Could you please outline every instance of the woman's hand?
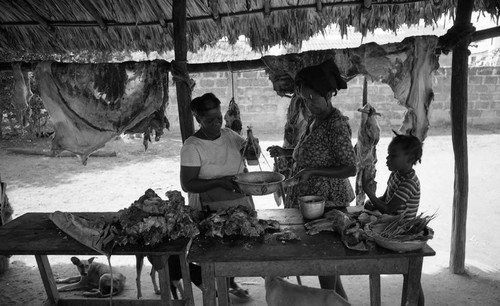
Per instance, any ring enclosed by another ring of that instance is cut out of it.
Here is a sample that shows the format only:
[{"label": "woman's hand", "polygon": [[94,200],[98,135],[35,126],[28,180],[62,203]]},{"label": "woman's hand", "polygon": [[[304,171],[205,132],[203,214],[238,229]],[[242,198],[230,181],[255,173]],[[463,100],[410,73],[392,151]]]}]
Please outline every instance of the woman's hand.
[{"label": "woman's hand", "polygon": [[293,176],[292,180],[296,180],[300,183],[306,182],[312,174],[312,173],[309,169],[305,168],[298,172]]},{"label": "woman's hand", "polygon": [[278,146],[271,146],[267,148],[267,151],[269,151],[271,157],[280,157],[284,155],[284,149],[282,147]]},{"label": "woman's hand", "polygon": [[218,184],[220,187],[230,191],[237,191],[239,190],[238,186],[234,180],[235,177],[233,176],[224,176],[226,177],[217,178],[218,182]]}]

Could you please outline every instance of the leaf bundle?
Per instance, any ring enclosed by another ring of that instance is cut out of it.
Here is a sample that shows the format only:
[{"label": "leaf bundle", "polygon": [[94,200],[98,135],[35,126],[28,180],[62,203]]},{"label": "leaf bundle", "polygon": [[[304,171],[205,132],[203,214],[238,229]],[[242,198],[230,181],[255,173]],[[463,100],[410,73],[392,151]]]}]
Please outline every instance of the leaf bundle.
[{"label": "leaf bundle", "polygon": [[403,213],[395,219],[388,223],[386,227],[380,232],[380,236],[385,238],[406,241],[410,240],[423,239],[428,235],[428,228],[427,226],[431,220],[435,218],[436,214],[435,213],[429,216],[424,216],[422,213],[414,218],[409,219],[405,218],[406,214],[407,213]]}]

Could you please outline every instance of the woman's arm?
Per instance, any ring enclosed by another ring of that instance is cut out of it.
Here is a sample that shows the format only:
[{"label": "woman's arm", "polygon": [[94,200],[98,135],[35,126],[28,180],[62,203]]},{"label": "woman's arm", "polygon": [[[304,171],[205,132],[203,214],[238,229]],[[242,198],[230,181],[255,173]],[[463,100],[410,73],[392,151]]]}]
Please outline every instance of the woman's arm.
[{"label": "woman's arm", "polygon": [[335,178],[346,178],[351,177],[356,175],[356,166],[349,166],[340,166],[325,168],[305,168],[298,172],[294,177],[299,179],[299,181],[306,181],[309,177],[314,176],[319,176]]},{"label": "woman's arm", "polygon": [[198,193],[205,192],[213,189],[219,187],[229,190],[235,190],[236,186],[231,176],[227,176],[219,178],[206,180],[198,178],[200,170],[200,167],[195,167],[181,166],[180,175],[181,186],[183,191],[187,192]]}]

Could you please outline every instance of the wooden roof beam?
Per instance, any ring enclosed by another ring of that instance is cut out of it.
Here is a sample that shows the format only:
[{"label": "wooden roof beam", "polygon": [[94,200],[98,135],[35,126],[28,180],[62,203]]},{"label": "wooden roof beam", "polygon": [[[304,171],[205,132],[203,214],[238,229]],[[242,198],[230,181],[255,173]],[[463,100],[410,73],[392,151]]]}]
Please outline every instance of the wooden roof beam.
[{"label": "wooden roof beam", "polygon": [[[224,62],[218,62],[194,64],[188,63],[187,68],[190,73],[199,73],[208,72],[227,71],[228,62],[232,71],[261,70],[266,68],[265,64],[259,59],[254,60],[247,60]],[[472,42],[496,37],[500,37],[500,26],[496,27],[474,32],[470,38]],[[28,62],[23,62],[21,67],[23,71],[34,71],[37,64],[41,61],[30,61]],[[0,72],[12,70],[11,63],[0,62]],[[165,64],[169,66],[167,69],[170,69],[170,62],[165,61]]]},{"label": "wooden roof beam", "polygon": [[103,31],[107,31],[107,26],[100,14],[93,4],[88,0],[80,0],[80,1],[86,9],[93,17],[94,18],[101,29]]},{"label": "wooden roof beam", "polygon": [[492,38],[500,36],[500,26],[496,27],[495,27],[474,32],[471,37],[471,41],[478,41]]},{"label": "wooden roof beam", "polygon": [[[238,71],[263,70],[267,67],[264,62],[260,59],[256,59],[254,60],[247,60],[224,62],[219,62],[191,64],[187,63],[187,70],[191,73],[217,72],[222,71],[229,71],[228,67],[231,67],[231,72]],[[27,62],[21,62],[21,70],[27,72],[31,72],[35,70],[37,65],[43,61],[31,61]],[[0,72],[12,71],[12,67],[10,62],[0,62]],[[166,65],[166,69],[170,71],[172,70],[171,63],[167,61],[162,61]]]},{"label": "wooden roof beam", "polygon": [[439,37],[438,45],[437,50],[445,54],[454,49],[455,46],[461,43],[466,41],[468,43],[483,40],[500,36],[500,26],[482,30],[480,31],[475,31],[472,24],[457,24],[448,30],[447,33]]}]

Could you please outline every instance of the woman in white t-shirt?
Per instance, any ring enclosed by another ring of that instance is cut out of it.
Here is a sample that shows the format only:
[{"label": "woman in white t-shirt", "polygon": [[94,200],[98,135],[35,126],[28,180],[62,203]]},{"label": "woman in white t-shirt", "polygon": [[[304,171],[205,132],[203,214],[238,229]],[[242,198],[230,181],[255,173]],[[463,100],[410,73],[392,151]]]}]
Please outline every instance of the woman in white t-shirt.
[{"label": "woman in white t-shirt", "polygon": [[[180,173],[181,185],[184,191],[188,192],[189,204],[193,208],[210,212],[235,206],[242,205],[255,209],[252,198],[240,192],[232,178],[236,175],[246,171],[245,161],[241,153],[245,139],[230,129],[222,128],[223,120],[219,99],[213,93],[207,93],[192,100],[190,107],[200,127],[193,135],[186,139],[181,150],[181,168]],[[242,289],[234,282],[234,278],[230,278],[230,292],[240,297],[248,297],[248,291]]]}]

